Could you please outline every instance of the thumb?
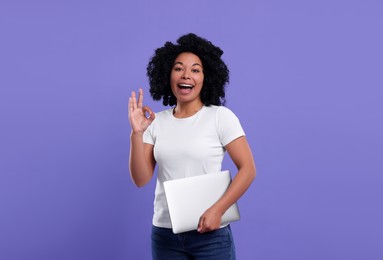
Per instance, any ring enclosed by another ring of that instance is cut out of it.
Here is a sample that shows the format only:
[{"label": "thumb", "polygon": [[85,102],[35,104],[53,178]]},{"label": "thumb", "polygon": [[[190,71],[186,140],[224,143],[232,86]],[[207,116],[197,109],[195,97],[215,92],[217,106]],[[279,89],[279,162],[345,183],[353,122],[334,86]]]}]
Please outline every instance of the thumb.
[{"label": "thumb", "polygon": [[197,231],[200,232],[201,232],[203,228],[204,218],[203,216],[202,216],[199,221]]},{"label": "thumb", "polygon": [[[155,114],[150,107],[146,106],[145,105],[142,109],[145,115],[145,117],[151,121],[153,121],[155,118]],[[147,118],[146,114],[150,115]]]}]

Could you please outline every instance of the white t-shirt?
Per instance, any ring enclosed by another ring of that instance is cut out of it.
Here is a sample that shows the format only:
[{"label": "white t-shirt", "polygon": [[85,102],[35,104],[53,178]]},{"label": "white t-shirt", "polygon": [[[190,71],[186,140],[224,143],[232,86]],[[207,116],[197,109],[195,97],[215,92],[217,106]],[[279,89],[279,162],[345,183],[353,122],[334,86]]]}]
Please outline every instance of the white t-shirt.
[{"label": "white t-shirt", "polygon": [[221,171],[221,167],[225,151],[224,147],[229,143],[237,138],[245,135],[241,125],[235,114],[227,108],[222,106],[204,106],[201,110],[191,117],[185,118],[177,118],[173,116],[173,108],[156,113],[156,118],[145,132],[143,139],[145,143],[154,145],[154,155],[158,169],[158,173],[155,193],[154,208],[153,225],[158,227],[171,228],[171,223],[163,186],[163,181],[210,173],[215,173]]}]

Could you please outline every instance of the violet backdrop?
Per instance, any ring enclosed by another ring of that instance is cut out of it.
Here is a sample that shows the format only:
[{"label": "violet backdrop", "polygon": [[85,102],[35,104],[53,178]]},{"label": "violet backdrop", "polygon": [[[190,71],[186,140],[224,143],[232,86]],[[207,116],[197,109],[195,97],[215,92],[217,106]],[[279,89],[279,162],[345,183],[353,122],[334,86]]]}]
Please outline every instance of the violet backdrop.
[{"label": "violet backdrop", "polygon": [[[193,32],[210,40],[225,51],[224,58],[231,71],[231,80],[227,90],[227,106],[235,112],[242,122],[255,157],[258,173],[256,180],[239,203],[242,220],[232,224],[239,259],[287,260],[356,259],[383,259],[382,189],[383,125],[383,50],[383,5],[381,1],[312,0],[200,1],[72,1],[20,1],[2,0],[0,6],[0,260],[103,260],[150,259],[150,233],[155,180],[142,189],[132,185],[127,167],[130,129],[127,117],[127,99],[133,89],[145,88],[145,103],[157,111],[164,108],[149,98],[146,65],[154,50],[166,41],[174,41],[182,34]],[[223,167],[234,172],[235,168],[228,159]]]}]

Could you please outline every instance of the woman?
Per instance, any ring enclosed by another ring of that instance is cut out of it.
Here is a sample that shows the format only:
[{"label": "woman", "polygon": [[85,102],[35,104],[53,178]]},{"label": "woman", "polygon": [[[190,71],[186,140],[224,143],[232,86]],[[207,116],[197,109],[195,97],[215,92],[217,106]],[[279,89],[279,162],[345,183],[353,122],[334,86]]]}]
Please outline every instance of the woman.
[{"label": "woman", "polygon": [[[222,106],[225,100],[225,86],[229,79],[229,70],[221,58],[222,50],[208,41],[193,34],[188,34],[179,38],[176,45],[167,41],[164,46],[156,50],[146,69],[150,84],[150,93],[154,100],[162,100],[164,105],[173,107],[156,114],[148,107],[143,105],[143,92],[140,88],[137,99],[135,91],[129,99],[129,119],[132,128],[129,167],[133,182],[140,187],[149,182],[153,176],[156,163],[158,167],[158,174],[155,195],[152,234],[152,254],[154,259],[235,259],[235,252],[230,225],[220,228],[221,218],[225,211],[243,195],[255,177],[255,166],[251,151],[239,121],[232,111]],[[168,180],[221,171],[222,161],[226,150],[239,170],[225,194],[201,216],[197,230],[178,234],[173,234],[162,182]]]}]

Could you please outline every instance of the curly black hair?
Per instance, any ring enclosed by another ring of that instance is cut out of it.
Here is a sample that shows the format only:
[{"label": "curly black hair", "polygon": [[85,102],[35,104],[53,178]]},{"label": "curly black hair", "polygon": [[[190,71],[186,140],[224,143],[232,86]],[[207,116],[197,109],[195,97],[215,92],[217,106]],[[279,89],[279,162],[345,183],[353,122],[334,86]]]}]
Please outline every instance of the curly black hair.
[{"label": "curly black hair", "polygon": [[163,105],[168,106],[174,106],[176,103],[176,98],[173,94],[170,85],[170,76],[176,57],[183,52],[190,52],[198,56],[202,63],[204,70],[204,80],[201,92],[201,101],[205,106],[216,105],[225,105],[225,86],[229,81],[229,69],[221,58],[223,51],[218,47],[214,45],[209,41],[192,33],[190,33],[180,37],[177,41],[177,45],[167,41],[163,47],[156,49],[155,53],[148,63],[147,70],[147,74],[150,86],[150,94],[154,100],[163,100]]}]

